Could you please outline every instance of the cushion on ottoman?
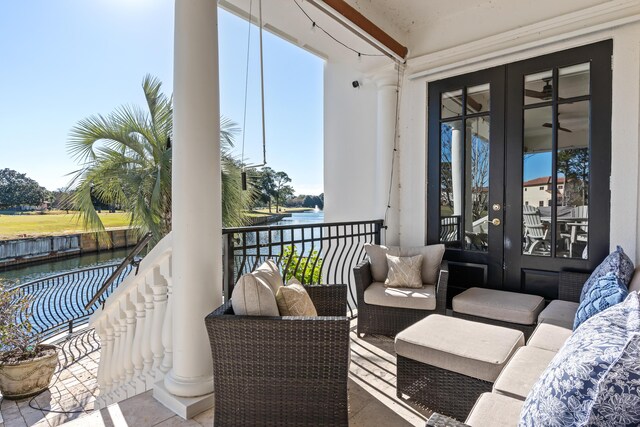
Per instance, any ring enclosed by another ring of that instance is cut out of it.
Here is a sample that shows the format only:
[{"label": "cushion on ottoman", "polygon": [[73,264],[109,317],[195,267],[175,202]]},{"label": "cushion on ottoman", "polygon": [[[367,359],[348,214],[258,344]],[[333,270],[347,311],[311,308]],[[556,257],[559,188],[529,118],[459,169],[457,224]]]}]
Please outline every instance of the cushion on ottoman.
[{"label": "cushion on ottoman", "polygon": [[522,407],[524,401],[493,393],[483,393],[476,402],[474,406],[466,420],[465,424],[475,427],[512,427],[517,425]]},{"label": "cushion on ottoman", "polygon": [[454,297],[452,301],[453,311],[464,314],[472,315],[505,322],[526,325],[534,325],[545,304],[544,299],[540,296],[482,288],[473,287],[468,289]]},{"label": "cushion on ottoman", "polygon": [[395,340],[395,351],[399,355],[426,364],[493,383],[506,363],[519,347],[524,346],[524,336],[522,332],[502,327],[434,314],[416,323],[398,334]]},{"label": "cushion on ottoman", "polygon": [[572,330],[556,325],[549,323],[544,322],[539,323],[532,335],[527,342],[527,346],[534,347],[551,351],[558,352],[567,340],[572,335]]},{"label": "cushion on ottoman", "polygon": [[553,300],[540,314],[538,317],[538,323],[548,323],[557,325],[572,330],[576,312],[579,306],[579,303],[561,300]]},{"label": "cushion on ottoman", "polygon": [[412,309],[431,310],[436,310],[436,291],[434,285],[425,285],[418,289],[408,288],[386,288],[382,282],[373,282],[364,292],[364,299],[365,303],[375,305],[391,307]]},{"label": "cushion on ottoman", "polygon": [[538,380],[557,352],[527,346],[519,349],[509,361],[495,382],[493,388],[493,392],[514,398],[524,401],[532,388]]}]

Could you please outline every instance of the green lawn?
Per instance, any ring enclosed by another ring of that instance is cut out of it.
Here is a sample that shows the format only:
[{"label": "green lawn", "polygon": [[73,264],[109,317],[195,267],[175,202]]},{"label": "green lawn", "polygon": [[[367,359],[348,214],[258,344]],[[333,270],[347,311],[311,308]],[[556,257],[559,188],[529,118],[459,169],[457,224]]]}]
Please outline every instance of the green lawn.
[{"label": "green lawn", "polygon": [[[30,215],[0,215],[0,240],[21,237],[28,237],[69,234],[87,231],[83,227],[76,214],[62,214]],[[130,214],[118,212],[116,213],[103,213],[99,214],[106,228],[112,228],[125,227],[129,225]]]}]

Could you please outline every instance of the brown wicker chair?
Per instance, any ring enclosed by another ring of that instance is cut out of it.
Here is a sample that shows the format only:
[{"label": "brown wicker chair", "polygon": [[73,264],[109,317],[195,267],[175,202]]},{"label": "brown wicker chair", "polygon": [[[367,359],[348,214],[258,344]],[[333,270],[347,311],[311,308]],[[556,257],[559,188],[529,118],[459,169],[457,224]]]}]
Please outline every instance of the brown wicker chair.
[{"label": "brown wicker chair", "polygon": [[399,332],[411,325],[431,314],[446,314],[446,303],[448,276],[448,266],[447,261],[442,261],[437,285],[435,310],[425,310],[382,306],[367,304],[364,300],[364,292],[373,281],[371,273],[371,267],[368,260],[364,260],[354,268],[358,308],[357,329],[358,335],[367,334],[376,334],[394,336]]},{"label": "brown wicker chair", "polygon": [[229,301],[204,318],[211,345],[214,371],[215,409],[214,419],[216,426],[286,425],[291,426],[348,426],[347,384],[349,356],[349,321],[346,315],[347,285],[316,285],[305,286],[318,312],[318,317],[280,317],[236,316]]}]

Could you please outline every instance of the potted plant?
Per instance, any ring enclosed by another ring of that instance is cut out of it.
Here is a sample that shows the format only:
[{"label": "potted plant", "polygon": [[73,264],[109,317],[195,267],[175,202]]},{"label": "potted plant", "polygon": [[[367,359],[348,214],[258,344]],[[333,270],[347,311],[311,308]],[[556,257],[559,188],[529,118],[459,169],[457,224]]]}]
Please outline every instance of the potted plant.
[{"label": "potted plant", "polygon": [[58,359],[57,348],[52,345],[38,343],[37,336],[32,335],[32,328],[28,318],[28,308],[29,302],[27,296],[20,294],[20,289],[7,290],[0,281],[0,392],[5,399],[20,399],[36,395],[47,389],[57,366]]}]

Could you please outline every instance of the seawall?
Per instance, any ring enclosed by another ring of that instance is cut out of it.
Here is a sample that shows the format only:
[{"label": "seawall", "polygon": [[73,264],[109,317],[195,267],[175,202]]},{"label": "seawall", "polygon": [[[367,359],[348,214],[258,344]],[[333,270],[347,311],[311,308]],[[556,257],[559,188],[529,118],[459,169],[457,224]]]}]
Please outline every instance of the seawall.
[{"label": "seawall", "polygon": [[56,236],[48,236],[0,241],[0,269],[20,265],[88,253],[129,247],[137,243],[138,237],[134,229],[127,228],[106,231],[108,238],[100,239],[97,233],[90,232]]}]

